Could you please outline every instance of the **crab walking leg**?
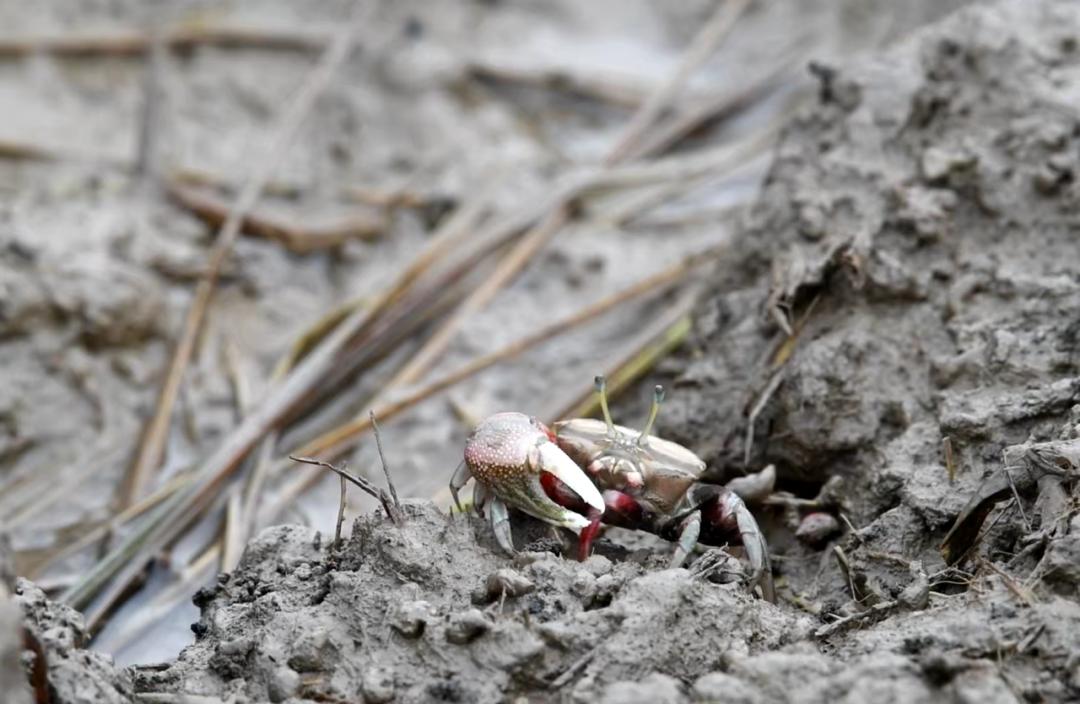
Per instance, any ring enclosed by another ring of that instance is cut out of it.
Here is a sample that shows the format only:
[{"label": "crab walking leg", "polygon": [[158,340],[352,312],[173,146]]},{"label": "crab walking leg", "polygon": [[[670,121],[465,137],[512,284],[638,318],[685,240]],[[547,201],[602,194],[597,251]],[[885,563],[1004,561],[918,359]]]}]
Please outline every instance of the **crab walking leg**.
[{"label": "crab walking leg", "polygon": [[731,512],[735,517],[740,535],[749,561],[753,571],[751,576],[752,582],[761,586],[763,596],[768,602],[776,603],[776,598],[767,543],[755,519],[745,504],[733,491],[723,497],[726,510]]},{"label": "crab walking leg", "polygon": [[468,482],[472,476],[467,463],[463,460],[458,466],[452,476],[449,483],[449,487],[455,506],[459,512],[463,512],[459,499],[459,492]]},{"label": "crab walking leg", "polygon": [[492,498],[490,504],[489,517],[495,537],[499,545],[508,554],[513,556],[516,552],[513,545],[509,512],[506,505],[499,498]]},{"label": "crab walking leg", "polygon": [[476,483],[474,487],[473,499],[474,509],[478,515],[483,515],[484,509],[490,498],[490,493],[484,484],[480,483]]},{"label": "crab walking leg", "polygon": [[682,526],[676,546],[669,565],[672,568],[681,567],[698,542],[701,530],[702,517],[700,510],[693,512],[682,521]]}]

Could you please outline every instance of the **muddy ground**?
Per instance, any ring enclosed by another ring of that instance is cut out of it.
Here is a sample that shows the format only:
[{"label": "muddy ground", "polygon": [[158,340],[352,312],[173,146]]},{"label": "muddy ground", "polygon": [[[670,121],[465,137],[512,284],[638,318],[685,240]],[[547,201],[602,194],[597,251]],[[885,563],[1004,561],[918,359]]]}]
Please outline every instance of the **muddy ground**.
[{"label": "muddy ground", "polygon": [[[0,516],[14,544],[19,569],[58,594],[99,557],[86,548],[62,564],[46,563],[63,546],[112,520],[126,475],[215,232],[170,196],[167,186],[177,178],[192,178],[226,201],[264,156],[278,116],[311,69],[317,53],[297,47],[219,45],[212,42],[165,53],[156,64],[132,54],[16,52],[0,56],[0,198]],[[259,208],[290,223],[329,224],[358,219],[384,223],[383,230],[304,254],[259,237],[242,237],[226,266],[181,392],[163,467],[151,480],[160,487],[211,454],[267,389],[273,369],[308,325],[346,301],[369,300],[386,288],[453,208],[486,192],[498,216],[509,215],[546,196],[564,173],[602,158],[642,101],[669,77],[688,43],[718,4],[647,1],[551,2],[368,3],[354,53],[304,126]],[[604,220],[640,195],[634,192],[589,205],[490,305],[474,314],[425,378],[437,376],[702,249],[726,241],[735,228],[730,207],[749,203],[769,162],[768,147],[735,168],[687,185],[687,192],[619,226]],[[751,137],[777,118],[814,82],[804,69],[807,56],[839,61],[874,49],[961,3],[919,2],[901,7],[875,0],[753,2],[735,31],[689,83],[687,101],[737,93],[765,81],[757,101],[696,135],[680,148],[688,152]],[[447,501],[445,484],[473,418],[513,407],[548,418],[641,340],[641,320],[664,312],[656,303],[629,307],[470,380],[383,427],[401,493]],[[0,44],[51,37],[146,36],[149,27],[224,28],[325,39],[349,16],[349,2],[18,2],[0,2]],[[191,639],[186,626],[198,613],[189,603],[152,634],[130,632],[144,604],[137,600],[113,618],[96,643],[128,664],[169,658]],[[328,480],[299,502],[277,503],[274,493],[294,476],[275,474],[252,525],[262,528],[286,520],[332,529],[337,486]],[[390,374],[378,368],[280,440],[279,455],[347,417],[364,412]],[[171,569],[154,569],[152,585],[169,585],[221,526],[218,510],[172,552]],[[369,196],[397,192],[416,196],[418,207],[372,207]],[[355,469],[374,467],[375,449],[367,442],[347,460]],[[600,97],[560,88],[577,77],[599,87]],[[350,515],[369,511],[375,503],[350,493]],[[130,531],[130,523],[117,527],[114,543]],[[411,341],[388,365],[417,348]],[[557,77],[536,86],[533,75]]]},{"label": "muddy ground", "polygon": [[[775,464],[778,494],[754,510],[769,536],[781,601],[768,605],[736,583],[719,584],[708,552],[684,570],[663,569],[668,546],[633,544],[613,533],[585,564],[563,559],[519,525],[524,551],[514,559],[499,554],[484,522],[413,499],[398,526],[377,512],[358,518],[340,551],[315,526],[268,527],[249,546],[237,569],[197,594],[194,642],[169,663],[122,668],[101,653],[80,649],[81,619],[28,582],[4,578],[29,619],[30,675],[45,675],[57,701],[178,701],[178,693],[234,701],[820,701],[1068,701],[1080,698],[1080,522],[1075,494],[1080,393],[1077,347],[1080,119],[1074,107],[1080,90],[1080,9],[1067,2],[1015,1],[968,8],[866,60],[824,59],[813,66],[817,95],[785,128],[759,195],[697,309],[692,340],[657,370],[670,392],[658,429],[700,453],[719,482]],[[133,278],[130,299],[149,306],[141,317],[75,308],[47,333],[98,349],[154,336],[160,313]],[[956,517],[1008,468],[1011,483],[948,566],[939,549]],[[58,301],[85,299],[42,293],[40,304],[6,316],[9,337],[56,317]],[[810,510],[832,514],[840,529],[811,546],[794,538],[794,530]],[[9,452],[24,458],[50,444],[27,445],[9,422]],[[161,360],[132,353],[133,368],[109,359],[110,372],[127,375]],[[91,384],[114,377],[91,373],[102,357],[78,352]],[[0,677],[9,678],[17,648],[0,647]],[[644,414],[640,400],[615,408],[622,421]],[[1038,475],[1032,457],[1050,457],[1055,470]],[[425,452],[399,436],[402,456]],[[67,274],[46,281],[71,286],[81,280]],[[83,417],[72,417],[71,432],[85,432]]]}]

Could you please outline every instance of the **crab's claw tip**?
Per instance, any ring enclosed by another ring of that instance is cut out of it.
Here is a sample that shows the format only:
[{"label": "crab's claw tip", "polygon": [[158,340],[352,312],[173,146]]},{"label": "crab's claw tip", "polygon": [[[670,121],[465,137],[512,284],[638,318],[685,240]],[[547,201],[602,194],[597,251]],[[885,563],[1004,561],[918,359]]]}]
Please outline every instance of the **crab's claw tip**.
[{"label": "crab's claw tip", "polygon": [[605,506],[603,499],[598,489],[580,467],[560,448],[554,442],[542,443],[539,449],[542,470],[551,474],[565,484],[590,506],[602,513]]}]

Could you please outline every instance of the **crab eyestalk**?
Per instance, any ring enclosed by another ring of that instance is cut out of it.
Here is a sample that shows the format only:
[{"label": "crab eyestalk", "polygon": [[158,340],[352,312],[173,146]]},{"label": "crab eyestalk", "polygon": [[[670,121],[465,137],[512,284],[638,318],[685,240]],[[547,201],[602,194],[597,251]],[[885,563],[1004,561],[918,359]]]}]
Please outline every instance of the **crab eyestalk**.
[{"label": "crab eyestalk", "polygon": [[606,391],[606,378],[602,375],[597,375],[594,379],[594,384],[599,396],[599,401],[606,426],[608,438],[614,438],[616,434],[615,426],[609,409]]},{"label": "crab eyestalk", "polygon": [[637,446],[641,448],[647,447],[649,438],[660,409],[660,407],[665,397],[665,391],[662,385],[656,385],[654,388],[653,398],[648,419],[636,442]]}]

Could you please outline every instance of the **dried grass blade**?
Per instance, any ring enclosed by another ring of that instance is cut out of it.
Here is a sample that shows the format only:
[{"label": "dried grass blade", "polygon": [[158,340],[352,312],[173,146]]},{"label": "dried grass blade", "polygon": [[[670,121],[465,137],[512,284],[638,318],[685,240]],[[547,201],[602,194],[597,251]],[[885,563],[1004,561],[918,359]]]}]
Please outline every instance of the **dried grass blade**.
[{"label": "dried grass blade", "polygon": [[[690,311],[697,297],[695,291],[689,291],[647,327],[638,337],[638,342],[631,346],[629,354],[603,372],[608,380],[608,397],[613,398],[655,366],[658,362],[684,342],[692,327]],[[556,411],[544,415],[552,421],[568,418],[589,417],[596,413],[599,407],[592,383],[571,401],[559,404]]]},{"label": "dried grass blade", "polygon": [[730,31],[749,4],[749,0],[725,0],[697,34],[684,54],[675,70],[663,85],[649,97],[632,118],[605,163],[614,164],[629,158],[646,132],[683,88],[693,72],[707,60]]},{"label": "dried grass blade", "polygon": [[134,461],[121,488],[120,506],[125,507],[142,494],[152,474],[161,463],[171,423],[173,410],[182,379],[190,360],[221,269],[235,242],[245,217],[256,204],[264,187],[273,175],[317,99],[328,86],[337,69],[349,57],[362,12],[354,11],[354,16],[335,38],[296,96],[292,99],[275,132],[268,156],[244,186],[219,231],[205,272],[198,284],[159,394],[156,410],[145,431]]},{"label": "dried grass blade", "polygon": [[[498,363],[514,357],[543,344],[615,308],[641,297],[658,293],[683,281],[688,273],[718,257],[722,253],[722,248],[713,248],[686,259],[641,281],[585,307],[576,313],[464,365],[433,382],[414,390],[398,399],[382,404],[372,412],[384,422],[438,393]],[[326,433],[298,449],[294,454],[313,456],[334,457],[352,447],[359,436],[371,428],[371,418],[366,416],[357,418]],[[317,477],[301,477],[285,488],[275,504],[280,507],[293,501],[317,481]]]}]

